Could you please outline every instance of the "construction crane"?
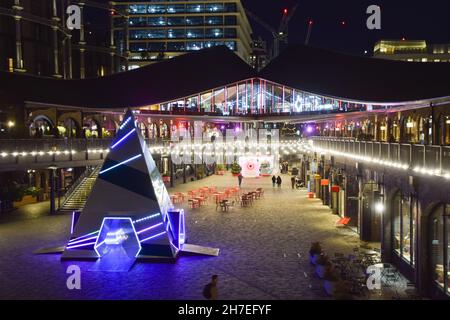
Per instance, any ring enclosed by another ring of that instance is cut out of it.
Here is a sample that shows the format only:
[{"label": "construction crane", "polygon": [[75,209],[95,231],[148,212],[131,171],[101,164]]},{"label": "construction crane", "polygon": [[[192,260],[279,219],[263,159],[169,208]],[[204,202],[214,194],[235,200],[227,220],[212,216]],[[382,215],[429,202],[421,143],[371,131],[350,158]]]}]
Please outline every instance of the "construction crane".
[{"label": "construction crane", "polygon": [[280,52],[280,43],[286,43],[287,45],[288,39],[288,25],[290,21],[294,15],[299,5],[297,2],[289,11],[287,8],[283,9],[283,13],[281,21],[277,30],[264,21],[247,9],[245,10],[248,16],[256,22],[266,29],[272,34],[273,38],[273,48],[272,59],[277,57]]},{"label": "construction crane", "polygon": [[314,20],[309,20],[308,22],[308,26],[307,33],[305,41],[305,45],[308,45],[309,43],[310,38],[314,22],[312,21]]}]

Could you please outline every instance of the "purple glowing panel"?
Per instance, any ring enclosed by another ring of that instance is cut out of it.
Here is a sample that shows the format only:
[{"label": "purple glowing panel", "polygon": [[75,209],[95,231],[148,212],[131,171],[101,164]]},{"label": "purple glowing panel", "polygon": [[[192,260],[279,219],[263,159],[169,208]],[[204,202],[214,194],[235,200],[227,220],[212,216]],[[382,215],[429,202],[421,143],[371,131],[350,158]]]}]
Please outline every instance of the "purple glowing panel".
[{"label": "purple glowing panel", "polygon": [[105,217],[103,220],[99,235],[95,244],[94,248],[98,256],[102,257],[106,255],[118,257],[126,257],[133,258],[137,257],[141,249],[140,242],[132,221],[130,217]]}]

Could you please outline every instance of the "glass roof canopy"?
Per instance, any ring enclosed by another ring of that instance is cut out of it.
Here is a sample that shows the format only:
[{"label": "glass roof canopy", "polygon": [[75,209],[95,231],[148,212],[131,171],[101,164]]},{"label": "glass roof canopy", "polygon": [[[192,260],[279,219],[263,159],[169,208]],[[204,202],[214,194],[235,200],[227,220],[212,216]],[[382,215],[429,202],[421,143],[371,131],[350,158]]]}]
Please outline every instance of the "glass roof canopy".
[{"label": "glass roof canopy", "polygon": [[319,112],[339,112],[362,111],[369,111],[377,109],[384,109],[395,106],[397,104],[374,104],[358,102],[354,102],[310,93],[289,87],[259,78],[252,78],[209,90],[192,96],[184,97],[154,106],[152,110],[156,111],[177,112],[204,113],[228,116],[284,114]]}]

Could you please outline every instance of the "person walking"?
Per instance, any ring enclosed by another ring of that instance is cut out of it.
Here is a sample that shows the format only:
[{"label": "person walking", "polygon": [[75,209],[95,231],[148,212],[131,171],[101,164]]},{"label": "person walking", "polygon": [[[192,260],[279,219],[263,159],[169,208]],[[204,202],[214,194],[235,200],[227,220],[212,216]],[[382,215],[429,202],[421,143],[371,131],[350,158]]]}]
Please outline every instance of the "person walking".
[{"label": "person walking", "polygon": [[277,181],[277,177],[276,179],[275,175],[274,176],[273,174],[272,179],[273,186],[274,188]]},{"label": "person walking", "polygon": [[240,188],[241,186],[241,184],[243,179],[243,175],[240,173],[238,176],[238,182]]},{"label": "person walking", "polygon": [[291,180],[292,189],[295,189],[295,186],[296,178],[297,177],[293,176],[292,175]]},{"label": "person walking", "polygon": [[217,290],[218,276],[213,274],[211,282],[206,285],[205,286],[203,290],[203,295],[206,299],[211,300],[217,300],[218,296],[218,288]]},{"label": "person walking", "polygon": [[277,177],[277,183],[279,189],[281,186],[282,180],[280,176]]}]

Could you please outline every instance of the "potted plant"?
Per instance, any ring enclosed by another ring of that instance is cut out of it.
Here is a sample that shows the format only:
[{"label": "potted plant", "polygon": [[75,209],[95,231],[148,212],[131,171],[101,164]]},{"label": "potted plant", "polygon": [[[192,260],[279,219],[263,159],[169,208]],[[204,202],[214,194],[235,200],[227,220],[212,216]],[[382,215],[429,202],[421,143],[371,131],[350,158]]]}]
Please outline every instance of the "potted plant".
[{"label": "potted plant", "polygon": [[323,279],[328,268],[329,269],[330,269],[332,265],[331,264],[328,257],[323,253],[317,258],[316,263],[316,273],[319,277],[319,278]]},{"label": "potted plant", "polygon": [[235,161],[234,162],[231,167],[231,172],[233,176],[239,176],[239,173],[240,175],[242,169],[240,165]]},{"label": "potted plant", "polygon": [[309,255],[310,261],[311,264],[316,265],[317,258],[321,255],[322,251],[322,250],[321,246],[319,242],[313,242],[309,251]]},{"label": "potted plant", "polygon": [[333,296],[336,294],[338,285],[339,277],[335,269],[331,267],[327,269],[326,270],[323,277],[324,281],[324,288],[327,294],[331,296]]},{"label": "potted plant", "polygon": [[225,171],[225,166],[222,164],[217,164],[216,167],[216,174],[219,175],[224,175]]}]

